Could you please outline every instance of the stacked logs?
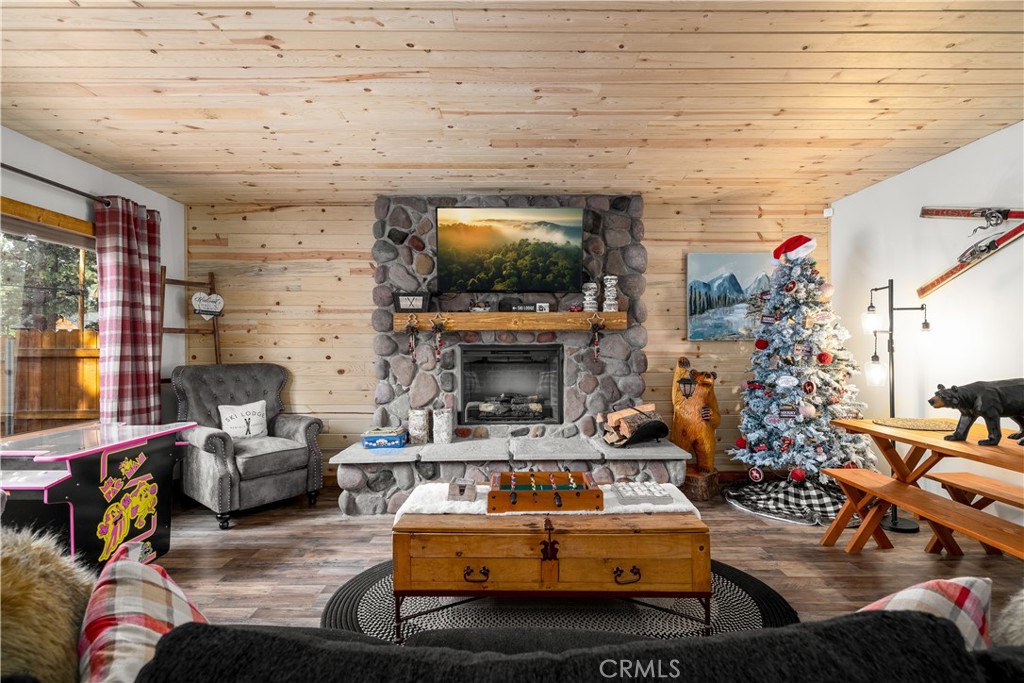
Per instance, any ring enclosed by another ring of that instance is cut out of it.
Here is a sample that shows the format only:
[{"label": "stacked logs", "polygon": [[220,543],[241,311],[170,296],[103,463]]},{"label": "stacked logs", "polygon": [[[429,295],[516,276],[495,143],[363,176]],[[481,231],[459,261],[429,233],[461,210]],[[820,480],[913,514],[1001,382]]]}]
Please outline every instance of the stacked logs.
[{"label": "stacked logs", "polygon": [[603,424],[605,432],[603,437],[606,442],[612,445],[622,444],[635,434],[639,428],[653,420],[661,420],[661,416],[655,411],[655,403],[647,403],[606,414],[598,413],[598,421]]}]

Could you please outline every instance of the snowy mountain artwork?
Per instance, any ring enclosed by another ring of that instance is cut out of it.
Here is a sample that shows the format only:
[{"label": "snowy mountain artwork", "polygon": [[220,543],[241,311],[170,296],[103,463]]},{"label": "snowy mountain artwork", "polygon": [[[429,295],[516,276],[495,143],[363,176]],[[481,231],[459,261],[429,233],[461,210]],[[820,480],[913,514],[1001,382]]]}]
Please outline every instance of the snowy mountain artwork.
[{"label": "snowy mountain artwork", "polygon": [[687,257],[687,306],[688,340],[734,340],[751,339],[760,322],[748,319],[747,311],[750,298],[770,289],[770,274],[773,268],[771,251],[760,253],[690,253]]}]

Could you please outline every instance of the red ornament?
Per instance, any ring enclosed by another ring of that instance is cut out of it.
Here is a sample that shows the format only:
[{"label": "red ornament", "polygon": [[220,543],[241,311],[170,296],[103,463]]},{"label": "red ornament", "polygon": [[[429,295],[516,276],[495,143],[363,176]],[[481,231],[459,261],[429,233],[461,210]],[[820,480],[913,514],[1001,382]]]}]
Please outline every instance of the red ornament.
[{"label": "red ornament", "polygon": [[760,468],[755,466],[748,470],[748,477],[754,482],[759,482],[763,480],[764,476],[763,472]]},{"label": "red ornament", "polygon": [[830,364],[833,359],[833,355],[826,351],[822,351],[817,355],[817,359],[821,364],[826,365]]},{"label": "red ornament", "polygon": [[855,469],[859,467],[857,465],[854,461],[849,461],[843,465],[843,468],[851,469]]},{"label": "red ornament", "polygon": [[797,285],[796,282],[791,280],[785,285],[784,290],[787,292],[793,292],[796,288]]},{"label": "red ornament", "polygon": [[759,444],[752,449],[757,452],[762,452],[767,450],[768,449],[767,445],[763,444]]},{"label": "red ornament", "polygon": [[742,449],[746,448],[747,444],[747,443],[746,439],[741,436],[737,438],[735,443],[738,448]]},{"label": "red ornament", "polygon": [[808,380],[804,382],[802,386],[803,390],[806,394],[812,394],[815,389],[814,383]]},{"label": "red ornament", "polygon": [[760,338],[755,341],[755,348],[760,350],[764,350],[768,348],[769,344],[768,340]]},{"label": "red ornament", "polygon": [[773,392],[771,391],[766,391],[765,393],[765,397],[769,398],[773,396]]},{"label": "red ornament", "polygon": [[806,472],[801,468],[797,467],[790,470],[790,479],[796,483],[803,483],[806,479]]}]

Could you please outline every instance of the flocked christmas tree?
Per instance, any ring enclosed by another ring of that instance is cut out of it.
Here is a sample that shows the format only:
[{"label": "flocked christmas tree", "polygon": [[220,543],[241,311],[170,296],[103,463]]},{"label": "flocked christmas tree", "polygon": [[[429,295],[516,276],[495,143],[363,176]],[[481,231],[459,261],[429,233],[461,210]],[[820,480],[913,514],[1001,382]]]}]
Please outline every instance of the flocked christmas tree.
[{"label": "flocked christmas tree", "polygon": [[[815,246],[814,240],[802,235],[788,239],[773,252],[779,263],[772,275],[771,285],[757,314],[760,323],[751,360],[753,379],[747,383],[739,428],[741,434],[731,455],[750,466],[751,479],[759,482],[765,469],[788,476],[789,482],[767,482],[734,498],[762,497],[751,506],[756,511],[783,512],[777,498],[799,499],[791,517],[832,517],[842,500],[830,478],[820,472],[824,468],[873,467],[875,459],[864,436],[851,434],[830,424],[833,419],[859,417],[863,404],[856,402],[857,388],[848,381],[858,369],[842,343],[850,336],[833,312],[830,301],[833,287],[825,282],[810,255]],[[803,508],[809,493],[811,498],[832,498],[818,505],[810,502],[811,512]]]}]

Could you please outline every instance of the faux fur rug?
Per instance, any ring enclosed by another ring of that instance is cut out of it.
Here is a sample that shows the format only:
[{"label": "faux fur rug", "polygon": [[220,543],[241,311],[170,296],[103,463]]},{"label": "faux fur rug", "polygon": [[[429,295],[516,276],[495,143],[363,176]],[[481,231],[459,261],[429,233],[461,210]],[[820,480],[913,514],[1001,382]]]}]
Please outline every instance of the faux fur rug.
[{"label": "faux fur rug", "polygon": [[56,537],[27,530],[15,530],[4,527],[0,533],[0,610],[3,622],[3,636],[0,640],[0,675],[31,674],[42,683],[73,683],[79,680],[77,646],[80,629],[89,597],[97,576],[89,569],[77,563],[68,555]]},{"label": "faux fur rug", "polygon": [[[403,514],[487,514],[487,497],[491,487],[485,485],[477,485],[477,499],[473,501],[447,501],[449,484],[443,483],[428,483],[416,487],[394,516],[396,524]],[[552,511],[551,514],[563,515],[582,514],[635,514],[675,512],[693,513],[699,519],[701,514],[676,486],[661,485],[665,492],[672,496],[673,502],[659,505],[648,503],[627,505],[620,503],[609,484],[598,486],[604,493],[604,509],[599,513],[592,510]],[[534,511],[498,513],[502,515],[542,514]]]}]

